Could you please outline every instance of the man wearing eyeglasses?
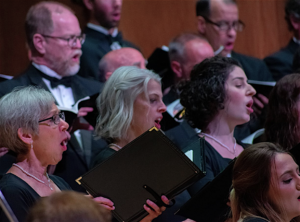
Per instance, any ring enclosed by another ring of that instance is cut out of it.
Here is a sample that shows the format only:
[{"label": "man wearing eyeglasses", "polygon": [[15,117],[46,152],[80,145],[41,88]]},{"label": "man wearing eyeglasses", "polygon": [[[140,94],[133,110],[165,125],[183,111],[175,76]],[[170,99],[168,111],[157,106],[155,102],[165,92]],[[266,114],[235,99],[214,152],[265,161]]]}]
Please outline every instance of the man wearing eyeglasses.
[{"label": "man wearing eyeglasses", "polygon": [[252,57],[237,53],[233,51],[235,41],[237,36],[237,32],[243,31],[245,24],[239,20],[238,9],[237,5],[235,0],[199,0],[197,3],[196,9],[198,25],[198,31],[202,36],[206,37],[217,55],[232,57],[240,62],[248,78],[252,80],[269,81],[273,81],[272,77],[265,64],[260,60]]},{"label": "man wearing eyeglasses", "polygon": [[119,32],[118,27],[121,18],[122,0],[71,0],[85,8],[88,13],[89,19],[88,23],[84,31],[86,35],[86,41],[82,47],[83,55],[81,58],[81,66],[80,70],[78,74],[82,76],[91,79],[96,80],[99,74],[98,67],[99,62],[104,55],[111,51],[119,49],[123,47],[129,47],[133,48],[138,49],[135,45],[130,42],[123,39],[121,32]]},{"label": "man wearing eyeglasses", "polygon": [[[81,30],[77,19],[72,10],[60,3],[52,2],[40,2],[29,9],[26,17],[25,28],[31,63],[28,69],[18,77],[0,84],[0,96],[12,91],[14,87],[19,86],[34,85],[42,87],[51,92],[55,99],[58,106],[62,107],[71,108],[80,99],[100,92],[102,87],[101,83],[83,78],[76,74],[80,67],[81,47],[86,35],[81,34]],[[86,172],[89,168],[90,159],[94,152],[101,146],[100,142],[93,140],[92,132],[85,130],[80,130],[71,135],[71,139],[68,144],[68,149],[63,155],[63,159],[56,167],[55,174],[65,179],[74,190],[84,191],[74,180]],[[93,108],[85,107],[79,110],[79,116],[83,116]],[[77,129],[91,129],[91,126],[87,124],[77,124]]]},{"label": "man wearing eyeglasses", "polygon": [[[237,4],[235,0],[199,0],[196,6],[198,33],[206,38],[214,49],[216,55],[231,57],[240,62],[241,65],[248,79],[262,81],[274,81],[265,63],[259,59],[234,52],[234,44],[237,36],[237,32],[243,31],[245,24],[239,20],[238,9]],[[256,120],[251,119],[249,123],[238,126],[235,135],[238,138],[244,138],[259,129],[263,127],[264,115],[261,114],[265,106],[268,102],[268,98],[258,93],[254,98],[254,107],[255,113],[259,118]]]}]

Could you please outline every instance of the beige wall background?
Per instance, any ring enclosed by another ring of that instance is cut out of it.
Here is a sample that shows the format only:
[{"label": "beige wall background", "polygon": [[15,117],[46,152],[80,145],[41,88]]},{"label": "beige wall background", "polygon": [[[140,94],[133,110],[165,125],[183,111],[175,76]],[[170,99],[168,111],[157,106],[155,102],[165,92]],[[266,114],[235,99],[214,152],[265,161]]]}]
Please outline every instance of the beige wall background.
[{"label": "beige wall background", "polygon": [[[141,48],[142,52],[146,58],[153,52],[155,48],[163,45],[167,45],[171,38],[184,31],[191,31],[196,32],[195,0],[123,0],[122,19],[119,28],[122,32],[125,39],[132,41]],[[245,30],[239,34],[235,46],[235,51],[260,58],[262,58],[286,45],[291,36],[284,19],[284,6],[285,0],[237,0],[240,13],[240,18],[246,25]],[[37,0],[0,0],[0,73],[15,76],[21,73],[29,64],[25,42],[24,26],[24,22],[27,11],[31,5],[40,2]],[[82,27],[84,27],[86,21],[83,15],[82,9],[78,6],[71,3],[71,0],[60,0],[60,2],[68,5],[74,9]]]}]

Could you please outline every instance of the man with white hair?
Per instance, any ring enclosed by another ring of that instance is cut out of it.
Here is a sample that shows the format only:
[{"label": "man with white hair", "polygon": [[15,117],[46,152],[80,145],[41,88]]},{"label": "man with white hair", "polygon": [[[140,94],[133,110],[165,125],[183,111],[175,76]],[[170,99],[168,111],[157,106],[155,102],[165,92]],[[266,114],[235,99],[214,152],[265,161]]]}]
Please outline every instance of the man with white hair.
[{"label": "man with white hair", "polygon": [[[36,85],[50,91],[56,100],[56,104],[62,107],[72,108],[76,101],[83,98],[100,92],[102,87],[101,83],[83,78],[76,74],[80,67],[81,46],[84,41],[85,37],[81,32],[78,20],[71,9],[61,3],[44,1],[32,6],[29,10],[26,17],[25,28],[28,46],[30,50],[30,55],[31,63],[26,71],[16,78],[0,83],[0,96],[10,92],[14,87],[19,86]],[[74,181],[89,169],[90,159],[94,152],[98,152],[100,146],[99,142],[92,139],[91,127],[87,124],[79,124],[79,129],[89,129],[77,131],[71,135],[67,151],[64,152],[62,161],[58,164],[54,173],[66,180],[74,190],[81,191],[85,191]],[[79,111],[79,116],[83,116],[92,109],[85,107]]]}]

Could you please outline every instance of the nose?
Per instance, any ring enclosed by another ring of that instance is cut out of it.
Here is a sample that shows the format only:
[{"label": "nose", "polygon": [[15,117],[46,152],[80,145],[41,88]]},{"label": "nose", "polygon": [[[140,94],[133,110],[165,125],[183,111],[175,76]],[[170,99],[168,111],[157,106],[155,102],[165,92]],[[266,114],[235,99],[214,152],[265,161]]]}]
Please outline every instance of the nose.
[{"label": "nose", "polygon": [[81,49],[82,45],[80,40],[77,38],[76,39],[76,40],[73,46],[73,48]]},{"label": "nose", "polygon": [[122,0],[114,0],[114,4],[115,8],[116,6],[121,7],[122,3]]},{"label": "nose", "polygon": [[60,124],[59,122],[61,131],[65,131],[69,128],[69,124],[65,121],[66,120],[60,119]]},{"label": "nose", "polygon": [[161,101],[161,104],[159,108],[159,112],[164,113],[165,112],[167,108],[163,101]]},{"label": "nose", "polygon": [[227,35],[233,37],[235,37],[237,32],[236,31],[233,25],[230,25],[229,29],[227,31]]},{"label": "nose", "polygon": [[254,96],[256,94],[256,90],[251,86],[253,85],[248,84],[248,86],[247,95],[252,96]]}]

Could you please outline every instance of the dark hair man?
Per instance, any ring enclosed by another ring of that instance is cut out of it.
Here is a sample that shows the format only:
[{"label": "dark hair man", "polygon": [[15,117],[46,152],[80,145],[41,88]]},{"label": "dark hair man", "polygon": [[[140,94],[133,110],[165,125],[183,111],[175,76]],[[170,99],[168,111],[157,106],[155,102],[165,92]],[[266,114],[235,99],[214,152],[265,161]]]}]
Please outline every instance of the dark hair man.
[{"label": "dark hair man", "polygon": [[121,49],[119,48],[124,47],[132,47],[138,49],[133,44],[123,39],[122,34],[118,30],[118,25],[121,18],[122,0],[73,0],[74,2],[78,2],[85,7],[87,13],[89,17],[89,21],[84,31],[86,35],[86,40],[82,47],[83,55],[81,58],[81,68],[78,74],[84,77],[92,79],[97,79],[98,71],[98,64],[101,58],[107,53],[113,50]]}]

